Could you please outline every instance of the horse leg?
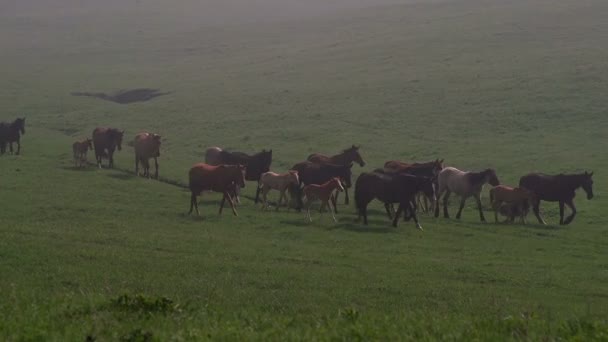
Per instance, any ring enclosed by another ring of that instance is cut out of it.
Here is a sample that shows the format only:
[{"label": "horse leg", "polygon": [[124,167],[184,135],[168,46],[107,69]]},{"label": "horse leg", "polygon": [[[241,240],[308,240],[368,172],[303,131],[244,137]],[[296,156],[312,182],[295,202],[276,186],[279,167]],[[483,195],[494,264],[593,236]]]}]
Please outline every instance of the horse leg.
[{"label": "horse leg", "polygon": [[502,203],[502,201],[500,200],[496,200],[494,201],[496,202],[492,203],[492,207],[495,215],[495,223],[498,223],[498,212],[500,207]]},{"label": "horse leg", "polygon": [[229,191],[226,191],[225,194],[231,206],[231,208],[233,212],[234,216],[237,216],[238,218],[238,215],[236,211],[235,204],[233,200],[230,195]]},{"label": "horse leg", "polygon": [[307,197],[306,204],[305,202],[304,207],[306,210],[306,216],[309,220],[309,222],[312,222],[312,219],[310,213],[310,208],[312,201],[311,199]]},{"label": "horse leg", "polygon": [[328,201],[329,210],[332,216],[334,223],[337,223],[337,220],[334,214],[334,211],[332,210],[332,206],[331,202]]},{"label": "horse leg", "polygon": [[339,193],[339,191],[336,191],[335,196],[330,194],[330,198],[327,200],[331,200],[333,205],[333,209],[337,215],[338,212],[337,211],[337,197]]},{"label": "horse leg", "polygon": [[[347,187],[344,187],[345,199],[344,204],[347,205],[349,204],[349,200],[348,189]],[[337,194],[336,196],[336,201],[337,199]],[[337,214],[337,211],[336,212]]]},{"label": "horse leg", "polygon": [[[449,218],[448,207],[448,201],[451,194],[451,191],[447,189],[443,199],[444,213],[444,218]],[[436,213],[438,213],[438,209],[436,209]]]},{"label": "horse leg", "polygon": [[480,195],[479,193],[474,196],[476,200],[480,216],[480,220],[483,222],[486,222],[485,218],[483,213],[481,200]]},{"label": "horse leg", "polygon": [[226,198],[226,192],[224,192],[223,197],[220,203],[219,214],[220,216],[222,213],[225,202]]},{"label": "horse leg", "polygon": [[13,147],[12,142],[9,141],[9,153],[12,154],[13,154]]},{"label": "horse leg", "polygon": [[197,197],[195,193],[193,191],[191,194],[190,210],[188,214],[190,215],[192,212],[194,207],[196,210],[197,216],[201,216],[200,215],[197,202]]},{"label": "horse leg", "polygon": [[565,225],[571,223],[573,220],[577,212],[576,208],[573,202],[573,199],[568,199],[570,200],[565,201],[565,204],[569,206],[572,211],[572,214],[566,219],[564,223]]},{"label": "horse leg", "polygon": [[408,201],[407,203],[406,210],[410,210],[409,211],[411,214],[411,218],[413,218],[417,228],[420,230],[424,230],[423,229],[418,220],[416,214],[416,209],[412,207],[412,203]]},{"label": "horse leg", "polygon": [[259,201],[260,188],[258,187],[256,190],[255,201],[254,199],[254,204],[257,204]]},{"label": "horse leg", "polygon": [[391,211],[391,206],[387,201],[385,204],[384,202],[385,209],[388,216],[389,220],[392,220],[393,219]]},{"label": "horse leg", "polygon": [[559,205],[560,221],[560,225],[563,225],[564,223],[564,201],[559,201]]},{"label": "horse leg", "polygon": [[465,195],[461,196],[461,200],[458,212],[456,216],[456,219],[460,219],[461,217],[462,211],[464,207],[466,199]]},{"label": "horse leg", "polygon": [[287,200],[286,194],[285,193],[286,189],[284,188],[283,190],[279,190],[280,194],[276,208],[277,212],[278,211],[280,206],[282,205],[283,199]]},{"label": "horse leg", "polygon": [[154,157],[155,167],[155,177],[153,178],[158,179],[159,175],[159,167],[157,159],[157,157]]},{"label": "horse leg", "polygon": [[397,225],[397,224],[400,217],[401,213],[404,209],[403,207],[403,203],[400,203],[396,213],[395,214],[392,224],[396,229]]},{"label": "horse leg", "polygon": [[17,145],[17,150],[16,155],[19,155],[20,153],[20,139],[19,139],[16,141]]},{"label": "horse leg", "polygon": [[539,208],[540,204],[540,200],[535,200],[533,203],[533,209],[534,213],[538,220],[540,224],[546,225],[546,223],[542,217],[541,217]]}]

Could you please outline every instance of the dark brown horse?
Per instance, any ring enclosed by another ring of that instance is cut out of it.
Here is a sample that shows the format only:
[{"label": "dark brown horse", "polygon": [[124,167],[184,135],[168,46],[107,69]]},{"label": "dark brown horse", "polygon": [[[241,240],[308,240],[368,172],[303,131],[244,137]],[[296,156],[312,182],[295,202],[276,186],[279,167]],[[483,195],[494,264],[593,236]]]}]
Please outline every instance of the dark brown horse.
[{"label": "dark brown horse", "polygon": [[25,118],[18,118],[11,123],[1,122],[0,125],[0,154],[4,154],[6,151],[6,144],[9,144],[10,153],[13,154],[13,142],[17,142],[17,150],[15,154],[18,155],[20,154],[20,137],[25,134]]},{"label": "dark brown horse", "polygon": [[[319,164],[308,161],[304,161],[294,165],[291,169],[297,171],[299,176],[300,187],[294,187],[290,188],[290,192],[295,199],[298,205],[298,209],[302,209],[302,196],[301,185],[319,184],[323,184],[335,177],[339,178],[345,188],[351,186],[352,176],[351,169],[352,165]],[[333,206],[337,213],[335,196],[332,200]]]},{"label": "dark brown horse", "polygon": [[[408,163],[395,160],[387,161],[384,165],[385,170],[392,170],[403,173],[424,177],[429,177],[435,179],[435,186],[438,187],[436,180],[439,173],[443,168],[443,159],[435,159],[437,160],[421,163]],[[435,203],[421,193],[416,196],[420,205],[424,212],[429,212],[429,207],[428,202],[431,201],[431,210]]]},{"label": "dark brown horse", "polygon": [[93,136],[93,142],[97,164],[100,169],[103,156],[104,157],[108,157],[109,162],[108,167],[112,169],[114,165],[113,156],[114,152],[117,148],[120,152],[124,132],[115,128],[101,128],[99,127],[94,129],[92,136]]},{"label": "dark brown horse", "polygon": [[224,165],[214,166],[203,163],[197,163],[189,170],[189,188],[191,192],[190,210],[189,213],[190,215],[195,208],[197,215],[200,215],[198,208],[197,198],[203,191],[207,190],[224,193],[220,205],[219,214],[221,214],[227,198],[233,210],[234,215],[238,216],[231,194],[234,193],[236,187],[245,187],[244,180],[245,167],[241,165]]},{"label": "dark brown horse", "polygon": [[150,178],[150,166],[149,159],[153,157],[155,166],[155,173],[154,178],[158,179],[158,157],[160,156],[161,136],[157,134],[145,132],[143,132],[136,135],[133,145],[135,152],[135,174],[139,176],[139,164],[141,164],[144,170],[144,177]]},{"label": "dark brown horse", "polygon": [[[307,160],[316,163],[324,164],[345,165],[352,165],[352,163],[358,163],[361,167],[365,166],[365,162],[359,152],[360,147],[353,145],[351,147],[344,150],[340,153],[336,155],[330,156],[318,153],[315,153],[308,156]],[[345,204],[349,204],[348,188],[345,188]]]},{"label": "dark brown horse", "polygon": [[[263,149],[261,152],[251,155],[241,152],[231,152],[225,151],[218,147],[211,147],[206,150],[205,157],[205,162],[210,165],[220,165],[224,164],[229,165],[244,165],[246,169],[245,179],[249,181],[259,181],[261,174],[269,171],[272,161],[272,150],[267,151]],[[256,191],[255,202],[257,205],[259,198],[260,188],[258,187]]]},{"label": "dark brown horse", "polygon": [[[576,190],[581,186],[586,193],[588,201],[593,198],[593,181],[592,179],[593,173],[585,172],[581,174],[570,174],[548,175],[540,173],[531,173],[520,178],[519,186],[528,190],[534,193],[536,197],[532,204],[534,213],[540,224],[547,224],[540,215],[539,207],[541,200],[552,202],[559,202],[560,214],[560,224],[565,225],[571,223],[576,214],[576,208],[573,201]],[[572,210],[572,214],[564,220],[564,205],[567,205]]]},{"label": "dark brown horse", "polygon": [[373,172],[371,173],[362,173],[358,178],[355,185],[355,199],[359,220],[362,216],[366,225],[367,223],[367,206],[373,199],[377,199],[383,202],[388,215],[391,217],[389,206],[394,203],[399,203],[398,209],[393,219],[393,226],[396,228],[401,212],[409,213],[414,220],[417,228],[422,229],[418,221],[414,204],[415,196],[418,192],[423,191],[433,198],[435,195],[435,190],[433,179],[428,177],[421,177],[400,173],[387,173]]}]

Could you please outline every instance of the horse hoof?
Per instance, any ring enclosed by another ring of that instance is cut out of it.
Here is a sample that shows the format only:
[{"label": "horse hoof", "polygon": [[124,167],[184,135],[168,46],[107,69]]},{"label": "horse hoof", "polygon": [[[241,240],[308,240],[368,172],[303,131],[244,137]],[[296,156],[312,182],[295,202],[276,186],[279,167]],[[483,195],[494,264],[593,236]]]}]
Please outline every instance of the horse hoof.
[{"label": "horse hoof", "polygon": [[422,231],[423,231],[423,229],[421,225],[417,225],[416,228]]}]

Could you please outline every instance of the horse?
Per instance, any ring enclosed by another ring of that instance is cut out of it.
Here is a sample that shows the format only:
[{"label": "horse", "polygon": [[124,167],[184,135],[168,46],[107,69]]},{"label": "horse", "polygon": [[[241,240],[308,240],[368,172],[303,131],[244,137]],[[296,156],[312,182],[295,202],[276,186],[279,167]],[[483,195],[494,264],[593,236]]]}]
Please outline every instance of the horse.
[{"label": "horse", "polygon": [[[576,208],[573,201],[576,190],[581,186],[586,193],[588,201],[593,198],[593,179],[592,181],[593,172],[590,173],[586,172],[579,174],[570,174],[548,175],[540,173],[531,173],[521,177],[518,185],[534,193],[536,197],[532,204],[534,213],[540,223],[544,225],[547,224],[540,215],[539,208],[541,200],[552,202],[559,201],[560,215],[560,225],[566,225],[572,222],[576,214]],[[564,220],[564,204],[571,208],[572,214]]]},{"label": "horse", "polygon": [[73,156],[76,167],[83,167],[86,162],[87,151],[93,149],[92,143],[92,139],[84,139],[86,140],[74,142],[72,146],[73,150]]},{"label": "horse", "polygon": [[107,156],[109,160],[108,167],[113,168],[114,164],[113,155],[116,148],[120,152],[124,131],[114,128],[106,128],[96,127],[93,132],[93,143],[98,167],[101,168],[102,158]]},{"label": "horse", "polygon": [[[399,172],[420,176],[433,178],[436,180],[437,176],[444,166],[443,163],[445,159],[435,159],[437,160],[420,163],[408,163],[396,160],[392,160],[385,162],[384,167],[387,170],[393,170]],[[428,202],[430,199],[425,196],[421,191],[416,196],[416,201],[421,208],[423,208],[423,212],[429,212],[429,207]],[[436,201],[430,201],[431,205],[430,211],[432,210]],[[438,185],[435,181],[436,188]]]},{"label": "horse", "polygon": [[507,218],[502,222],[507,223],[513,223],[516,216],[527,215],[529,211],[529,205],[530,205],[528,201],[526,201],[523,207],[518,204],[505,203],[501,204],[498,210],[499,214]]},{"label": "horse", "polygon": [[364,224],[368,225],[367,216],[367,205],[374,199],[378,199],[384,203],[387,214],[391,219],[390,205],[394,203],[399,203],[399,207],[393,219],[393,226],[396,227],[402,210],[409,214],[414,220],[417,228],[423,230],[417,219],[414,200],[416,193],[422,191],[430,196],[431,198],[435,196],[435,189],[433,179],[428,177],[422,177],[400,173],[390,173],[372,172],[359,175],[355,184],[355,199],[358,215],[358,221],[363,216]]},{"label": "horse", "polygon": [[[330,156],[325,155],[317,153],[312,154],[307,157],[307,161],[322,164],[349,165],[355,162],[358,163],[361,167],[365,167],[365,163],[359,152],[360,146],[351,145],[351,147],[344,150],[340,153],[336,155]],[[349,204],[348,188],[345,188],[345,200],[344,204]]]},{"label": "horse", "polygon": [[261,188],[263,205],[262,208],[268,208],[267,193],[272,189],[278,190],[281,193],[276,208],[278,210],[282,202],[283,198],[285,198],[287,207],[289,208],[289,200],[287,199],[286,192],[291,185],[298,185],[299,181],[298,172],[291,170],[286,173],[281,174],[270,172],[263,173],[260,177],[258,187]]},{"label": "horse", "polygon": [[135,174],[139,176],[139,164],[141,164],[144,170],[143,176],[150,178],[150,168],[149,159],[154,157],[155,171],[154,179],[158,179],[158,162],[157,158],[160,156],[161,136],[157,134],[145,132],[143,132],[136,135],[133,144],[135,152]]},{"label": "horse", "polygon": [[[499,185],[492,188],[489,193],[490,197],[490,201],[495,215],[495,222],[498,223],[498,213],[503,203],[508,203],[513,207],[513,211],[519,213],[521,223],[525,224],[525,217],[527,213],[527,209],[529,208],[529,203],[534,201],[534,194],[531,192],[523,188],[514,188],[503,185]],[[509,218],[511,221],[515,218],[510,216]]]},{"label": "horse", "polygon": [[472,196],[475,198],[479,210],[480,220],[485,223],[485,218],[483,214],[481,203],[481,192],[485,184],[488,183],[493,186],[501,185],[494,169],[487,169],[481,172],[463,171],[457,169],[453,167],[446,167],[438,174],[438,187],[437,198],[435,208],[435,217],[439,217],[439,202],[441,195],[445,192],[443,200],[444,210],[444,217],[449,219],[448,208],[448,200],[451,193],[453,192],[461,197],[460,208],[455,218],[460,219],[461,215],[466,199]]},{"label": "horse", "polygon": [[[245,179],[249,181],[259,181],[261,174],[269,171],[272,160],[272,150],[266,151],[265,149],[258,153],[251,155],[241,152],[231,152],[225,151],[218,147],[209,147],[205,153],[205,162],[210,165],[222,165],[220,164],[235,165],[237,164],[246,166],[246,172]],[[256,189],[255,203],[257,204],[259,200],[259,193],[260,189]],[[238,193],[236,193],[237,203],[239,202]]]},{"label": "horse", "polygon": [[[302,207],[302,193],[300,188],[302,185],[317,184],[322,184],[330,180],[335,177],[339,178],[342,182],[345,189],[351,186],[352,175],[351,170],[352,165],[319,164],[308,161],[304,161],[294,165],[291,169],[298,172],[300,182],[300,186],[296,187],[290,187],[291,194],[296,198],[298,205],[298,209]],[[337,214],[336,199],[332,197],[332,202],[334,210]]]},{"label": "horse", "polygon": [[215,166],[202,163],[197,163],[189,171],[189,188],[191,192],[190,210],[188,214],[191,214],[194,207],[198,216],[200,215],[198,207],[197,198],[204,190],[219,192],[223,193],[223,197],[220,205],[219,214],[221,214],[227,198],[231,206],[234,215],[238,216],[236,211],[235,204],[231,196],[236,187],[245,187],[244,178],[245,167],[241,165],[223,165]]},{"label": "horse", "polygon": [[334,210],[332,210],[332,204],[330,200],[335,189],[339,191],[344,191],[344,187],[343,187],[339,178],[333,177],[328,181],[322,184],[311,184],[307,185],[303,188],[303,192],[305,195],[307,200],[305,205],[307,216],[310,222],[312,222],[312,219],[310,215],[310,207],[313,201],[319,198],[322,202],[319,210],[322,216],[323,209],[327,206],[335,223],[337,221],[334,214]]},{"label": "horse", "polygon": [[25,118],[18,118],[11,123],[1,122],[0,125],[0,154],[4,154],[6,151],[6,144],[9,144],[10,153],[13,154],[13,142],[17,142],[17,150],[15,154],[18,155],[20,154],[20,137],[25,134]]}]

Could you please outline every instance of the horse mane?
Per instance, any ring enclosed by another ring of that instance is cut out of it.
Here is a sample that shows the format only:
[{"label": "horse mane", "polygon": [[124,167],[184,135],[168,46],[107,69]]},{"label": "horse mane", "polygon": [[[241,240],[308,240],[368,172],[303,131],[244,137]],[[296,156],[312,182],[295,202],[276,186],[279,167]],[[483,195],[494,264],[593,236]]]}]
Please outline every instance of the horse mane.
[{"label": "horse mane", "polygon": [[495,171],[492,169],[486,169],[484,170],[479,172],[475,172],[469,171],[467,175],[473,184],[476,184],[482,182],[488,174],[495,174]]}]

